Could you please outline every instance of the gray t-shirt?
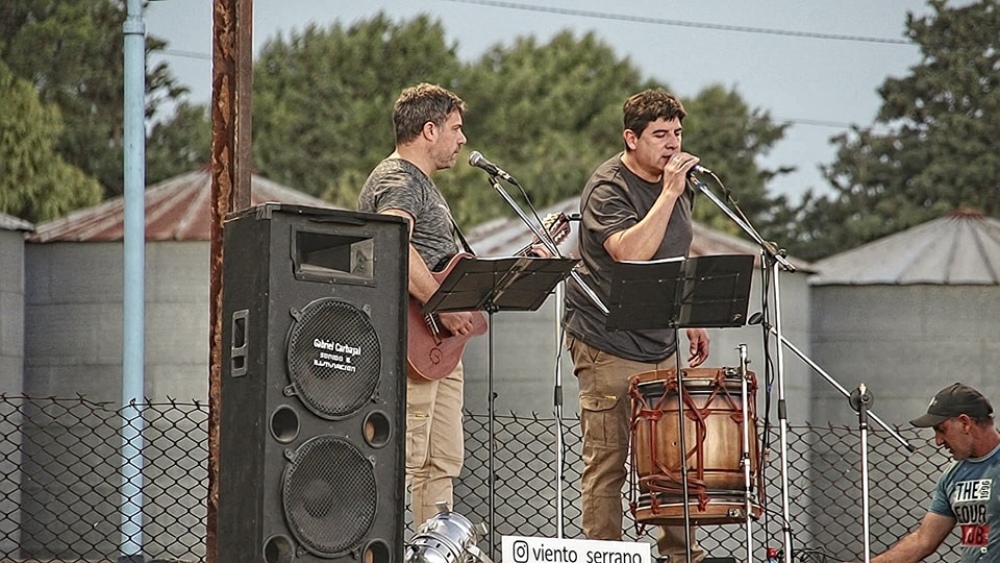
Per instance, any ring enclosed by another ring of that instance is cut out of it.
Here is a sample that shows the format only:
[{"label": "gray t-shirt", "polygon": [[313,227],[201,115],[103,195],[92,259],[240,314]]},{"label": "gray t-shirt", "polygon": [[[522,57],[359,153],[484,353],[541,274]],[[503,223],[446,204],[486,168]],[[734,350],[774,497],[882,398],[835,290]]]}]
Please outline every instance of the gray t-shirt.
[{"label": "gray t-shirt", "polygon": [[[600,165],[588,180],[581,197],[581,211],[582,219],[579,237],[579,251],[583,263],[577,268],[580,275],[605,304],[610,304],[611,272],[615,262],[602,245],[607,238],[636,224],[648,213],[663,188],[659,182],[647,182],[629,170],[622,162],[620,153]],[[610,331],[605,328],[606,317],[574,281],[567,283],[565,327],[568,333],[591,346],[619,357],[642,362],[657,362],[668,358],[676,349],[673,329],[627,330]],[[693,192],[689,189],[677,201],[661,244],[652,259],[687,257],[692,239],[691,212]]]},{"label": "gray t-shirt", "polygon": [[411,242],[431,270],[439,271],[446,265],[448,260],[458,253],[459,249],[453,235],[453,224],[447,202],[432,180],[415,165],[406,160],[398,158],[387,158],[378,164],[368,177],[359,194],[358,211],[378,213],[391,209],[397,209],[409,213],[414,219]]},{"label": "gray t-shirt", "polygon": [[1000,445],[984,457],[957,461],[943,473],[938,482],[930,507],[931,512],[956,519],[960,533],[960,547],[963,563],[1000,563]]}]

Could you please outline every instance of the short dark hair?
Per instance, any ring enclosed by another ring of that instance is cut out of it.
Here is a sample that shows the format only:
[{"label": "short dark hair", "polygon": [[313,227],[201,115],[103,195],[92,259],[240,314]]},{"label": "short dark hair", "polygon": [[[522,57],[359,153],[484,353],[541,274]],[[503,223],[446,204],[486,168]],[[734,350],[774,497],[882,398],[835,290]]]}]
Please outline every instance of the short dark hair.
[{"label": "short dark hair", "polygon": [[404,89],[394,105],[393,120],[397,144],[405,143],[417,137],[427,122],[442,126],[450,114],[455,111],[464,112],[465,102],[455,94],[439,86],[426,83],[422,83],[415,86]]},{"label": "short dark hair", "polygon": [[676,118],[682,122],[686,114],[682,104],[678,98],[662,89],[649,89],[631,96],[627,99],[623,107],[623,124],[625,129],[633,131],[638,137],[652,121],[662,118],[668,121]]}]

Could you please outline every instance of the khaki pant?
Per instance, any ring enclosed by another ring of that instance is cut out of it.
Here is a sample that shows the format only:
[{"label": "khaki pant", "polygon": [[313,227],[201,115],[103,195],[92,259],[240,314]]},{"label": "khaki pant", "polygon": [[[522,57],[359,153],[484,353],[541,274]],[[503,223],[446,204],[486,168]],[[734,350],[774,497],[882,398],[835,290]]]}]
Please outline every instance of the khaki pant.
[{"label": "khaki pant", "polygon": [[460,361],[454,371],[445,378],[436,381],[407,379],[405,468],[407,488],[411,495],[410,501],[415,529],[439,512],[435,504],[439,501],[446,501],[449,509],[453,508],[453,479],[459,477],[464,459],[464,437],[462,419],[464,377],[462,364]]},{"label": "khaki pant", "polygon": [[[623,516],[622,491],[627,478],[625,465],[627,461],[631,407],[628,392],[630,375],[647,371],[676,368],[675,355],[659,363],[643,363],[620,358],[592,347],[570,336],[566,340],[566,346],[570,351],[579,383],[580,417],[583,437],[582,512],[582,529],[587,539],[621,540]],[[656,543],[659,553],[673,563],[686,561],[684,527],[662,526]],[[706,556],[695,540],[692,545],[692,562],[700,562]],[[695,537],[693,528],[690,537]]]}]

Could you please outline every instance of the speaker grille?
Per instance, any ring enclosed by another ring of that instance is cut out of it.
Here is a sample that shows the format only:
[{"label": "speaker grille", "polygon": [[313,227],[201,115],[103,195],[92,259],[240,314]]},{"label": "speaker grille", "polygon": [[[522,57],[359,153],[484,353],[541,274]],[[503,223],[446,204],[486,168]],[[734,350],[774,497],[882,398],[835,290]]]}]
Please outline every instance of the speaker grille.
[{"label": "speaker grille", "polygon": [[290,379],[305,406],[316,415],[329,419],[338,419],[356,412],[372,399],[380,376],[381,364],[381,352],[377,334],[368,315],[350,304],[331,298],[321,298],[305,306],[290,329],[287,360]]},{"label": "speaker grille", "polygon": [[333,436],[317,436],[303,443],[292,456],[292,463],[285,469],[282,494],[284,511],[290,529],[301,545],[313,554],[323,557],[336,557],[359,545],[369,533],[373,525],[377,509],[377,491],[373,464],[351,443]]}]

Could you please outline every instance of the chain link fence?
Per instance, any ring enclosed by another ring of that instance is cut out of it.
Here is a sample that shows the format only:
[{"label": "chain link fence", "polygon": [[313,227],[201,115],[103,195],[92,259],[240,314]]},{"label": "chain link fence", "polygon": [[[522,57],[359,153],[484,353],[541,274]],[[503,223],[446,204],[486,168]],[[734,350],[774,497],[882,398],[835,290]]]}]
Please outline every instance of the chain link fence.
[{"label": "chain link fence", "polygon": [[[116,561],[122,537],[120,458],[123,410],[113,405],[75,399],[14,397],[0,396],[0,561]],[[747,560],[747,545],[753,545],[752,561],[763,561],[766,546],[782,547],[786,498],[794,561],[812,562],[858,560],[863,552],[861,434],[855,427],[792,426],[787,429],[787,477],[782,479],[779,432],[773,428],[764,433],[769,439],[758,460],[763,467],[763,515],[752,524],[749,542],[745,525],[735,524],[699,526],[695,533],[710,556]],[[474,522],[493,523],[493,532],[482,542],[498,561],[501,535],[580,538],[580,440],[578,420],[535,415],[466,413],[466,466],[456,488],[456,511]],[[141,405],[144,420],[141,471],[143,490],[141,537],[128,538],[144,545],[144,552],[158,561],[205,561],[208,405],[201,403],[164,402]],[[917,450],[908,454],[888,433],[874,427],[867,432],[870,497],[870,537],[873,554],[879,552],[917,526],[938,475],[949,460],[923,435],[909,429],[899,431]],[[626,511],[626,539],[653,542],[654,532],[638,529]],[[930,561],[954,561],[958,537],[954,533]],[[560,434],[563,442],[561,452],[555,447]],[[414,530],[406,517],[407,537]],[[787,482],[788,496],[782,494],[782,482]]]}]

